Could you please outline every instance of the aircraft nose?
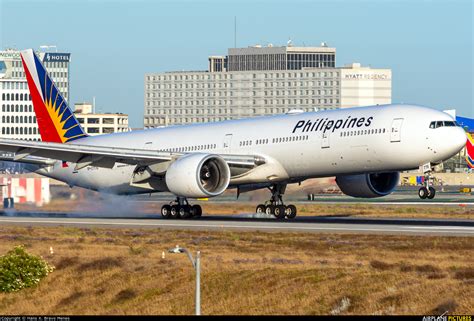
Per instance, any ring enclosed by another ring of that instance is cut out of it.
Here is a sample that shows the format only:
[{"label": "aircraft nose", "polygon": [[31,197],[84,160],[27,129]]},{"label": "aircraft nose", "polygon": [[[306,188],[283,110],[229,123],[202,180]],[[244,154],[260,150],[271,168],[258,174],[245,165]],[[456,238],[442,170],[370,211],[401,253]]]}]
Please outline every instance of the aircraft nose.
[{"label": "aircraft nose", "polygon": [[456,153],[457,153],[466,145],[467,137],[465,132],[464,129],[460,128],[461,127],[456,127],[454,132],[451,138],[453,148],[455,152]]}]

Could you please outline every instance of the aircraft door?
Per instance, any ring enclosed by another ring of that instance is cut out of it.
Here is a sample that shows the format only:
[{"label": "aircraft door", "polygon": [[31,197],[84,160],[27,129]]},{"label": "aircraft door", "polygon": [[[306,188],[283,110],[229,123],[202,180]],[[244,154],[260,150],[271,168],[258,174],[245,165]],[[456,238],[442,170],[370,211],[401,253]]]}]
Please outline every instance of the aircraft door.
[{"label": "aircraft door", "polygon": [[401,140],[401,129],[403,121],[403,118],[394,118],[392,122],[390,137],[390,141],[393,143],[394,142],[400,142]]},{"label": "aircraft door", "polygon": [[228,153],[232,152],[231,151],[231,145],[233,134],[226,134],[224,138],[223,145],[223,150]]},{"label": "aircraft door", "polygon": [[328,148],[330,147],[330,143],[329,136],[330,132],[328,131],[322,133],[322,143],[321,148]]}]

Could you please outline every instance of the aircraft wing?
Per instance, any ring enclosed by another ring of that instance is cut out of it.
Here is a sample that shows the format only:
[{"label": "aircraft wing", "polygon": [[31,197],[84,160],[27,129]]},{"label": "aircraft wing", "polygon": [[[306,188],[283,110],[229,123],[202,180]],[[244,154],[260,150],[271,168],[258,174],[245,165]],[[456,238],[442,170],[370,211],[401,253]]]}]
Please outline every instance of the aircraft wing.
[{"label": "aircraft wing", "polygon": [[[69,162],[76,163],[76,170],[89,166],[112,168],[115,163],[120,163],[132,165],[140,165],[144,166],[173,160],[185,154],[182,153],[173,153],[153,150],[103,146],[95,146],[76,144],[68,144],[47,142],[27,141],[8,139],[0,139],[0,150],[15,153],[12,161],[21,162],[29,162],[25,161],[32,156],[40,157]],[[234,167],[252,168],[264,162],[261,158],[249,155],[220,155],[226,160],[230,167]]]},{"label": "aircraft wing", "polygon": [[[32,156],[27,156],[21,159],[22,163],[48,166],[53,165],[56,160],[47,158],[44,158]],[[15,156],[12,152],[8,154],[4,154],[0,155],[0,161],[4,161],[15,162]]]}]

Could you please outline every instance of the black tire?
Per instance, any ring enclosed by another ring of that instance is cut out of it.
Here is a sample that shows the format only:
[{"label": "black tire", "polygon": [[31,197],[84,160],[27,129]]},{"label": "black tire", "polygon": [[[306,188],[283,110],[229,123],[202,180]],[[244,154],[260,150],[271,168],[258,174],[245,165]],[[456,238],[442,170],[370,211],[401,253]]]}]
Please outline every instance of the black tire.
[{"label": "black tire", "polygon": [[265,213],[265,209],[266,209],[265,205],[261,204],[260,204],[259,205],[258,204],[256,208],[256,212],[257,214],[261,214]]},{"label": "black tire", "polygon": [[171,208],[170,214],[170,218],[175,219],[179,218],[179,210],[180,206],[178,205],[172,205]]},{"label": "black tire", "polygon": [[286,213],[285,210],[286,210],[285,206],[281,205],[279,205],[274,207],[274,216],[278,219],[282,219],[284,218]]},{"label": "black tire", "polygon": [[268,215],[272,215],[274,214],[274,210],[275,206],[271,205],[267,205],[266,207],[265,205],[265,213]]},{"label": "black tire", "polygon": [[171,206],[169,205],[163,205],[161,209],[161,214],[164,219],[166,219],[170,218],[171,212]]},{"label": "black tire", "polygon": [[286,206],[286,216],[288,219],[292,219],[296,217],[297,213],[297,209],[296,206],[289,204],[291,205]]},{"label": "black tire", "polygon": [[432,187],[430,186],[428,189],[428,194],[427,198],[429,199],[433,199],[434,198],[436,194],[436,190]]},{"label": "black tire", "polygon": [[182,205],[184,206],[180,206],[179,211],[179,218],[184,219],[190,218],[191,216],[191,207],[188,205]]},{"label": "black tire", "polygon": [[423,188],[420,188],[418,192],[418,197],[419,195],[420,199],[426,199],[429,193],[427,188],[425,187],[421,187]]},{"label": "black tire", "polygon": [[201,217],[202,215],[202,209],[200,205],[193,205],[191,208],[192,216],[195,217]]}]

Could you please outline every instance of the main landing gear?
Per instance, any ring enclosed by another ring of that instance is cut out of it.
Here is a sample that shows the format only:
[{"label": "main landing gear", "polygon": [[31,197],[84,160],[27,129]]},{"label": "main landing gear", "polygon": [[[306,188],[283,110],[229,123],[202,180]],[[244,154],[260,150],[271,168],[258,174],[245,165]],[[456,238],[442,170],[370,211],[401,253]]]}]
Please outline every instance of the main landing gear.
[{"label": "main landing gear", "polygon": [[276,184],[269,188],[272,194],[271,199],[263,204],[259,204],[256,208],[256,213],[261,214],[265,213],[269,215],[274,215],[278,219],[283,219],[285,218],[292,219],[296,217],[297,211],[296,207],[293,205],[284,205],[282,197],[286,189],[286,184]]},{"label": "main landing gear", "polygon": [[168,219],[184,219],[196,217],[201,217],[202,213],[202,209],[200,205],[190,205],[186,198],[182,197],[178,197],[175,201],[169,204],[162,206],[161,210],[161,214],[163,218]]},{"label": "main landing gear", "polygon": [[427,164],[423,166],[424,172],[424,186],[420,188],[418,192],[418,196],[422,199],[432,199],[434,198],[436,194],[436,190],[431,186],[433,178],[431,176],[431,165]]}]

